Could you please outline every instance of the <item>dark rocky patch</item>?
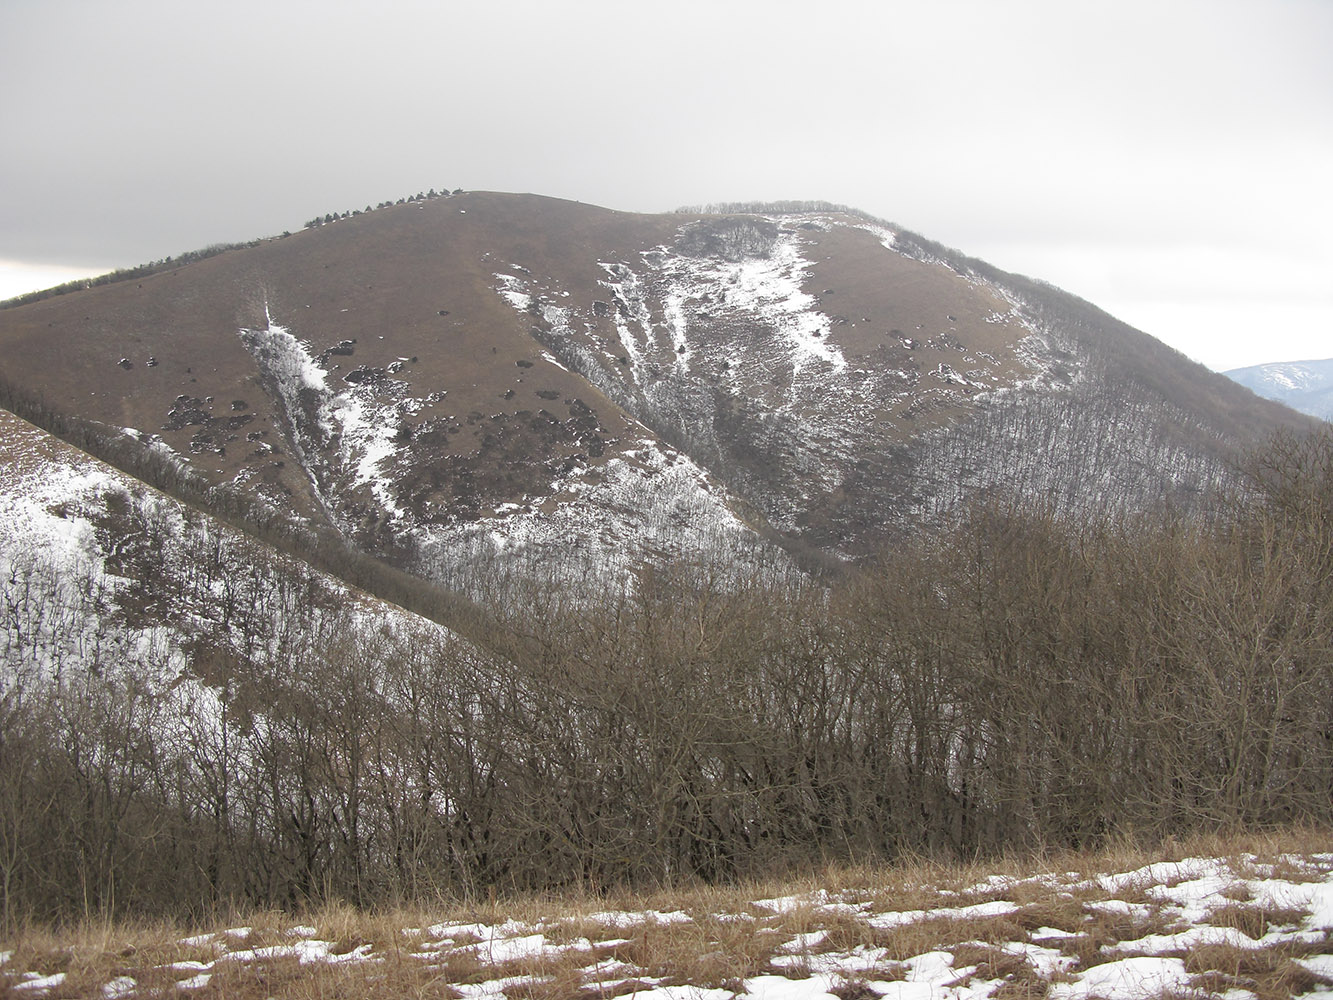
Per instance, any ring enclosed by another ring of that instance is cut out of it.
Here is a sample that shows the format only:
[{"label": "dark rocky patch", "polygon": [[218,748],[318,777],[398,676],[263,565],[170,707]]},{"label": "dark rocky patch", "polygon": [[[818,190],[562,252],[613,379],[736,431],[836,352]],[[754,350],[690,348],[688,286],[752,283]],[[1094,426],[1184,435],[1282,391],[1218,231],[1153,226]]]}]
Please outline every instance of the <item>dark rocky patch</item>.
[{"label": "dark rocky patch", "polygon": [[355,385],[374,385],[380,383],[386,376],[386,368],[373,368],[366,366],[362,366],[347,373],[342,377],[344,382]]},{"label": "dark rocky patch", "polygon": [[685,227],[677,238],[676,247],[680,252],[689,256],[717,258],[734,262],[756,258],[767,258],[771,255],[779,234],[778,226],[766,219],[746,216],[719,216],[704,219]]},{"label": "dark rocky patch", "polygon": [[167,419],[162,429],[168,431],[180,430],[188,426],[209,424],[214,418],[205,408],[211,401],[182,394],[177,397],[172,407],[167,414]]}]

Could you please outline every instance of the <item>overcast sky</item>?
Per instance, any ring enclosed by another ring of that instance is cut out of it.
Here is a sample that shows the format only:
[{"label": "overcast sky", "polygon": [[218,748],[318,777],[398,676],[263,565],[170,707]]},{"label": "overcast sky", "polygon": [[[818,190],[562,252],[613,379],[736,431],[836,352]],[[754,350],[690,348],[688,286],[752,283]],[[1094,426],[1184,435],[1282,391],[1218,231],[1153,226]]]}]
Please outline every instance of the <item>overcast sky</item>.
[{"label": "overcast sky", "polygon": [[1005,268],[1048,280],[1088,299],[1216,369],[1333,354],[1333,0],[1006,0],[614,2],[460,2],[0,0],[0,296],[209,245],[299,229],[306,219],[436,187],[528,191],[647,213],[708,201],[798,198],[848,203]]}]

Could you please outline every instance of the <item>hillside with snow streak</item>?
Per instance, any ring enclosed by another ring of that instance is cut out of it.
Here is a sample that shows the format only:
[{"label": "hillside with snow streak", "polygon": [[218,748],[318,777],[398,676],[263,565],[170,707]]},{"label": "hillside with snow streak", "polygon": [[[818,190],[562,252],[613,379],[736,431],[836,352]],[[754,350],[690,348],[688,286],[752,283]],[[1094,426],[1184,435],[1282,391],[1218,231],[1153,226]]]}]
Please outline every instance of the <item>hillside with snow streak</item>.
[{"label": "hillside with snow streak", "polygon": [[0,624],[0,666],[9,682],[21,674],[44,679],[91,674],[151,677],[164,690],[199,682],[197,661],[229,660],[253,666],[297,658],[350,628],[415,630],[424,626],[417,618],[356,593],[346,585],[270,548],[57,440],[1,409],[0,430],[6,460],[0,468],[0,590],[5,615]]},{"label": "hillside with snow streak", "polygon": [[[380,657],[434,657],[451,650],[456,660],[475,655],[470,646],[436,623],[383,603],[123,474],[0,409],[0,662],[0,843],[1,921],[7,924],[21,911],[50,915],[78,907],[111,908],[184,891],[200,904],[262,891],[275,875],[250,872],[256,840],[284,842],[278,854],[290,851],[345,807],[300,792],[316,761],[340,769],[330,743],[342,729],[337,713],[352,698],[360,711],[372,694],[390,701],[395,693],[358,674],[356,691],[345,687],[351,662],[366,671]],[[298,742],[310,756],[303,760],[290,751]]]},{"label": "hillside with snow streak", "polygon": [[497,578],[624,589],[639,566],[727,557],[742,574],[781,569],[786,559],[853,562],[949,516],[972,496],[999,494],[1073,515],[1133,515],[1164,501],[1188,509],[1228,479],[1235,455],[1277,427],[1305,427],[1294,414],[1257,399],[1069,294],[995,268],[849,209],[825,205],[756,205],[735,213],[626,214],[544,197],[477,192],[416,199],[123,282],[0,310],[0,343],[8,360],[0,391],[108,428],[129,428],[143,448],[168,447],[200,480],[239,491],[394,567],[475,595],[495,592]]}]

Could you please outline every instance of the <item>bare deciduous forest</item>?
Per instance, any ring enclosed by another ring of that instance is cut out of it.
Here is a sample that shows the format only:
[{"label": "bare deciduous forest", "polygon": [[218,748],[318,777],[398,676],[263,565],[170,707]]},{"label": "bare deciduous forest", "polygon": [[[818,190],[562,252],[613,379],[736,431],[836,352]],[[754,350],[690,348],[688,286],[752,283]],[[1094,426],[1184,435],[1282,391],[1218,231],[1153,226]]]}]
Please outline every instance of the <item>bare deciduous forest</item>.
[{"label": "bare deciduous forest", "polygon": [[[644,567],[624,595],[593,601],[538,587],[461,638],[357,631],[350,615],[274,653],[266,638],[249,658],[202,658],[192,667],[217,695],[208,705],[172,698],[145,676],[113,668],[14,673],[0,696],[0,876],[6,925],[95,914],[200,915],[233,905],[291,907],[335,899],[370,906],[517,890],[712,881],[911,853],[962,858],[1024,847],[1091,846],[1122,835],[1147,837],[1333,820],[1333,433],[1275,439],[1246,466],[1243,486],[1207,517],[1162,512],[1101,523],[1074,522],[993,496],[831,583],[767,579],[737,586],[725,566]],[[293,580],[293,601],[314,588]]]}]

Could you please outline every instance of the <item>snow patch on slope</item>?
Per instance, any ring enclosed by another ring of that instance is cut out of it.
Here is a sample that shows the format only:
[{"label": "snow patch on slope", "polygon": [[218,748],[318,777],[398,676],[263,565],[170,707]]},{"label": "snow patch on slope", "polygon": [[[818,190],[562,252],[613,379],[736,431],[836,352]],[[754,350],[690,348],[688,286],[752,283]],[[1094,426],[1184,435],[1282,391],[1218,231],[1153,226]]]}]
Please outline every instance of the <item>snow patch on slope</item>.
[{"label": "snow patch on slope", "polygon": [[844,370],[848,363],[840,350],[828,340],[831,320],[819,310],[816,298],[802,290],[811,263],[802,256],[798,238],[792,233],[781,233],[768,257],[755,257],[736,262],[686,256],[663,249],[661,272],[669,288],[665,298],[685,302],[701,288],[716,289],[721,306],[729,312],[749,314],[771,330],[787,348],[795,374],[809,363],[821,362],[835,373]]},{"label": "snow patch on slope", "polygon": [[339,460],[341,465],[351,471],[351,487],[369,486],[379,506],[394,520],[400,520],[405,513],[396,500],[392,481],[387,472],[398,455],[399,449],[394,439],[397,432],[397,408],[378,404],[368,390],[356,388],[333,397],[331,408],[334,421],[341,430],[339,445]]},{"label": "snow patch on slope", "polygon": [[[309,344],[296,338],[286,327],[274,322],[265,305],[267,326],[263,329],[242,328],[238,333],[271,385],[287,425],[289,444],[308,474],[320,503],[338,524],[336,513],[349,490],[369,489],[379,507],[397,522],[406,517],[394,490],[394,464],[401,452],[396,438],[402,415],[420,410],[423,400],[400,397],[399,383],[385,378],[334,387],[329,373],[319,365]],[[338,445],[332,457],[325,457],[334,442]],[[385,391],[399,399],[381,399]]]},{"label": "snow patch on slope", "polygon": [[[536,336],[564,362],[673,445],[688,452],[742,493],[763,498],[764,516],[778,528],[797,531],[813,506],[841,486],[849,467],[871,450],[882,450],[881,433],[890,433],[895,411],[924,394],[947,400],[949,384],[966,386],[975,399],[991,390],[1000,361],[958,353],[959,365],[923,373],[913,360],[914,343],[903,342],[895,356],[850,359],[838,340],[837,327],[848,320],[826,314],[819,297],[805,290],[815,269],[807,251],[812,232],[823,233],[847,222],[831,217],[801,215],[687,223],[672,244],[656,246],[632,260],[600,260],[606,300],[581,313],[562,289],[541,285],[521,267],[499,275],[498,292],[515,306],[559,300],[561,307],[541,306],[546,328]],[[767,468],[735,461],[736,451],[768,455]],[[881,227],[867,227],[891,248],[894,233]],[[1011,302],[1001,321],[1012,321],[1018,312]],[[614,328],[614,338],[605,337],[606,321]]]},{"label": "snow patch on slope", "polygon": [[887,227],[868,222],[860,222],[855,224],[855,228],[868,232],[877,237],[885,248],[891,250],[896,250],[897,233]]},{"label": "snow patch on slope", "polygon": [[191,674],[199,658],[221,655],[224,661],[293,664],[320,644],[353,635],[404,633],[421,627],[442,635],[446,631],[409,613],[357,597],[340,582],[274,551],[70,447],[56,447],[45,433],[0,410],[0,424],[7,460],[0,468],[0,686],[19,677],[43,683],[68,675],[140,679],[152,690],[172,691],[192,729],[206,725],[217,696]]}]

